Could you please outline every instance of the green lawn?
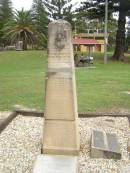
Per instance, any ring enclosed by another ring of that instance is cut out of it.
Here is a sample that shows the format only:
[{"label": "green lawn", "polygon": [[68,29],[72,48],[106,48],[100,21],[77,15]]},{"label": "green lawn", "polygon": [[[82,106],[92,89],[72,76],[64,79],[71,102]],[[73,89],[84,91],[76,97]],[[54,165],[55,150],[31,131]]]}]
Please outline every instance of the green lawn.
[{"label": "green lawn", "polygon": [[[45,72],[47,57],[46,53],[42,51],[27,51],[23,52],[9,51],[4,52],[0,52],[0,110],[10,110],[13,104],[18,104],[39,109],[43,109],[44,105],[44,82]],[[95,54],[96,60],[94,63],[95,69],[80,68],[76,69],[77,88],[78,104],[80,112],[91,111],[101,111],[101,110],[114,108],[115,109],[123,108],[130,109],[130,96],[121,92],[126,91],[130,91],[130,64],[120,63],[122,62],[110,62],[106,65],[104,65],[102,60],[99,58],[103,55]]]}]

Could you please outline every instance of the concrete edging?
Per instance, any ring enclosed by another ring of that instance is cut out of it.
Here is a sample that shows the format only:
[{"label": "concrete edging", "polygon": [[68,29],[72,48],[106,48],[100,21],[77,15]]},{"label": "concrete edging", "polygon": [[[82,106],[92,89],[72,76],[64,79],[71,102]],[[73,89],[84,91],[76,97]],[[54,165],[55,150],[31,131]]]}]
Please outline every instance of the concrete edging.
[{"label": "concrete edging", "polygon": [[[31,110],[27,109],[29,110],[21,109],[21,108],[19,109],[14,109],[14,111],[4,120],[0,123],[0,133],[6,128],[13,119],[17,117],[17,115],[29,116],[38,117],[44,117],[44,112],[35,110],[36,111],[29,109]],[[97,117],[108,117],[106,116],[111,117],[127,117],[129,120],[130,122],[130,114],[126,114],[112,113],[96,113],[84,112],[82,113],[78,113],[79,118],[90,118],[94,117],[92,118]]]},{"label": "concrete edging", "polygon": [[0,133],[5,129],[14,118],[16,118],[17,114],[14,110],[9,116],[0,123]]},{"label": "concrete edging", "polygon": [[[99,117],[104,117],[108,116],[113,117],[128,117],[126,118],[130,119],[130,114],[126,114],[114,113],[100,113],[92,112],[94,113],[88,112],[82,112],[84,113],[80,112],[82,113],[78,113],[79,118],[84,118]],[[22,109],[24,110],[20,109],[19,111],[18,109],[14,111],[18,114],[20,114],[24,116],[31,116],[40,117],[44,117],[44,112],[40,111],[26,110]]]}]

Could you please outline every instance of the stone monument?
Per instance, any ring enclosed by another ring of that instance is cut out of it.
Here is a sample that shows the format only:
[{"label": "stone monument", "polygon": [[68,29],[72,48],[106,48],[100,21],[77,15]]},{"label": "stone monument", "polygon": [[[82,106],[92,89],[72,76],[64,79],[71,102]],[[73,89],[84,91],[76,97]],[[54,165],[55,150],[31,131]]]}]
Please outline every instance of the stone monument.
[{"label": "stone monument", "polygon": [[18,51],[22,51],[23,49],[23,41],[18,41],[16,45],[16,50]]},{"label": "stone monument", "polygon": [[71,34],[71,25],[67,22],[62,20],[58,20],[53,22],[49,24],[49,34],[48,55],[49,53],[48,61],[48,65],[46,78],[45,97],[45,110],[44,112],[45,118],[43,134],[43,149],[42,147],[43,154],[38,156],[34,168],[33,173],[77,173],[78,169],[77,162],[78,158],[77,156],[79,152],[79,141],[78,126],[77,99],[76,95],[75,78],[74,66],[72,41]]},{"label": "stone monument", "polygon": [[63,20],[60,20],[49,23],[49,32],[48,55],[48,63],[46,79],[45,96],[45,121],[43,133],[43,154],[67,155],[78,155],[79,151],[79,140],[78,127],[77,120],[78,122],[77,102],[75,82],[74,60],[73,55],[73,51],[71,31],[71,25],[67,22]]}]

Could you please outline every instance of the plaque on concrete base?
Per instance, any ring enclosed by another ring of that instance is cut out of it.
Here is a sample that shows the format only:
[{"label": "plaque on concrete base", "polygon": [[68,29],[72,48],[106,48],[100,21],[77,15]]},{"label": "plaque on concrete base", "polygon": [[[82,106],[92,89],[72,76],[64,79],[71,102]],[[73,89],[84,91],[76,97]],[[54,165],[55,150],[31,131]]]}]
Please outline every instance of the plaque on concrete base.
[{"label": "plaque on concrete base", "polygon": [[39,155],[36,161],[34,168],[33,173],[75,173],[79,172],[77,170],[77,157],[75,156],[69,156],[59,155],[61,156],[57,155]]},{"label": "plaque on concrete base", "polygon": [[103,131],[95,130],[94,129],[92,133],[91,146],[91,156],[92,158],[96,158],[113,159],[121,159],[121,153],[120,146],[118,142],[117,135],[115,134],[106,133]]}]

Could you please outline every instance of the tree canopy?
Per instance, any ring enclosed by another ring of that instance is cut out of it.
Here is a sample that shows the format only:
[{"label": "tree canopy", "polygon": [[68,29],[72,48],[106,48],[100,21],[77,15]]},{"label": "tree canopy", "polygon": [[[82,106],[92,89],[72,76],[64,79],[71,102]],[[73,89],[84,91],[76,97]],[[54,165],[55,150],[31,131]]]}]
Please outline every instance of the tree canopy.
[{"label": "tree canopy", "polygon": [[22,41],[23,43],[23,50],[27,50],[27,44],[32,44],[37,41],[39,34],[36,30],[32,22],[31,13],[30,11],[26,11],[22,9],[21,11],[16,11],[14,17],[12,21],[8,22],[4,29],[4,37],[10,40],[11,43],[16,43],[18,41]]},{"label": "tree canopy", "polygon": [[49,14],[50,19],[59,20],[57,19],[62,19],[66,20],[72,24],[73,27],[74,25],[73,19],[74,17],[74,12],[73,8],[74,4],[73,5],[72,0],[45,0],[43,1],[45,8],[46,6],[47,11]]},{"label": "tree canopy", "polygon": [[0,0],[0,45],[4,45],[5,44],[5,40],[2,38],[4,33],[3,33],[2,29],[3,29],[5,24],[11,19],[13,15],[12,8],[12,4],[10,0]]},{"label": "tree canopy", "polygon": [[33,0],[32,8],[31,11],[33,19],[33,21],[35,24],[38,31],[41,32],[45,34],[47,34],[47,27],[49,22],[48,15],[48,14],[45,9],[43,2],[43,0]]},{"label": "tree canopy", "polygon": [[12,4],[10,0],[0,0],[0,21],[6,23],[9,19],[10,18],[11,18],[13,13],[12,10]]},{"label": "tree canopy", "polygon": [[[47,43],[47,35],[48,25],[49,21],[53,20],[62,19],[66,20],[71,23],[72,29],[78,32],[87,32],[87,29],[95,29],[95,25],[97,29],[104,29],[105,21],[104,23],[105,15],[105,4],[106,0],[85,0],[80,4],[79,8],[75,10],[75,5],[73,0],[33,0],[32,7],[30,11],[23,10],[14,12],[12,8],[11,0],[0,0],[0,45],[6,46],[9,42],[8,43],[9,37],[12,42],[16,42],[17,40],[22,39],[24,43],[25,49],[28,43],[34,43],[39,46],[46,47]],[[126,30],[126,16],[130,16],[130,0],[108,0],[108,6],[109,10],[108,17],[108,24],[110,36],[109,37],[109,43],[113,44],[115,41],[115,50],[113,55],[113,59],[118,60],[122,60],[124,57],[124,52],[127,48],[128,50],[130,30],[128,27]],[[118,23],[113,17],[113,13],[119,12]]]},{"label": "tree canopy", "polygon": [[[108,0],[109,15],[109,19],[110,17],[113,12],[119,12],[118,24],[116,36],[116,44],[115,51],[113,55],[113,59],[118,60],[122,60],[124,58],[125,44],[125,33],[126,31],[125,27],[126,23],[126,16],[130,16],[130,0],[125,1],[123,0]],[[105,15],[105,0],[96,0],[90,1],[92,0],[86,0],[86,1],[82,3],[82,5],[79,10],[82,14],[83,16],[87,15],[90,19],[97,18],[103,18]]]},{"label": "tree canopy", "polygon": [[33,0],[33,2],[31,10],[32,15],[32,19],[37,31],[38,32],[44,35],[44,37],[42,37],[42,40],[39,40],[39,46],[42,45],[45,47],[47,46],[47,40],[48,24],[49,24],[48,13],[47,13],[44,5],[43,0]]}]

